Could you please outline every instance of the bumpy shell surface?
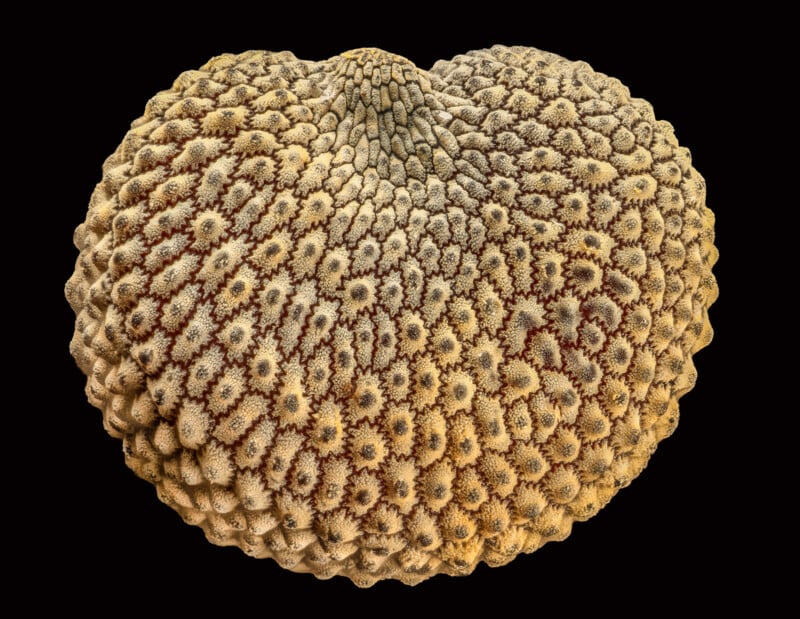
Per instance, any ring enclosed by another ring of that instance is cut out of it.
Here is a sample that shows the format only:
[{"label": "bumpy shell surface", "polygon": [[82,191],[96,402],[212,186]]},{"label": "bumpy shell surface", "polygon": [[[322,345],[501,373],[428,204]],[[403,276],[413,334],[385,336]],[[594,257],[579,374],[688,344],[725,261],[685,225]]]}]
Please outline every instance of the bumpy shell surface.
[{"label": "bumpy shell surface", "polygon": [[678,419],[678,398],[695,383],[692,355],[712,338],[706,310],[716,297],[712,213],[706,208],[704,183],[668,125],[616,80],[595,72],[587,65],[529,48],[498,46],[439,62],[427,73],[400,57],[375,49],[354,50],[322,62],[299,61],[290,53],[251,52],[217,57],[154,97],[109,160],[74,240],[81,253],[65,292],[78,318],[71,353],[88,377],[87,392],[111,434],[123,440],[126,463],[191,524],[202,526],[210,540],[325,578],[341,573],[363,587],[387,577],[414,584],[437,573],[469,574],[480,560],[496,566],[568,535],[573,522],[588,519],[642,470],[659,441],[673,431]]}]

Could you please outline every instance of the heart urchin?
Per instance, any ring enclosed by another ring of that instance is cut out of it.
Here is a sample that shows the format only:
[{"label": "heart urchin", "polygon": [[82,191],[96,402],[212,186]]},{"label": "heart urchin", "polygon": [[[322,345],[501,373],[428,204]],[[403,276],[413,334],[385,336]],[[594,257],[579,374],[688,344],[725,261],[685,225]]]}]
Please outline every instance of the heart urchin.
[{"label": "heart urchin", "polygon": [[711,340],[707,309],[715,298],[713,216],[704,203],[704,184],[668,123],[655,120],[650,104],[630,97],[625,86],[587,66],[530,48],[498,46],[439,62],[427,73],[400,57],[375,49],[355,50],[322,62],[299,61],[290,53],[251,52],[217,57],[154,97],[110,159],[74,240],[81,253],[65,292],[78,318],[71,351],[88,378],[88,399],[102,410],[107,431],[123,440],[127,464],[155,486],[161,499],[205,531],[210,540],[322,577],[344,574],[363,587],[386,577],[414,584],[437,573],[466,574],[481,560],[496,566],[569,534],[573,521],[588,519],[642,470],[658,441],[672,432],[678,420],[678,400],[695,382],[691,355]]}]

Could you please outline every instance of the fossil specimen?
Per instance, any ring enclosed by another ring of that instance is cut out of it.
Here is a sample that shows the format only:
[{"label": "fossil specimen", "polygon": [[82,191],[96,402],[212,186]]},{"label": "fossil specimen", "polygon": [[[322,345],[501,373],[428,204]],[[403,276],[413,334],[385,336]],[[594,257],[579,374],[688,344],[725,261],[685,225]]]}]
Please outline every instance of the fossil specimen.
[{"label": "fossil specimen", "polygon": [[78,318],[71,353],[88,377],[87,396],[102,411],[106,430],[123,441],[126,463],[189,523],[203,527],[209,539],[323,578],[341,574],[363,587],[387,577],[414,584],[437,573],[466,574],[481,560],[496,566],[569,534],[573,522],[588,519],[644,468],[657,443],[676,428],[679,399],[695,382],[691,355],[711,340],[707,309],[716,297],[712,213],[706,208],[704,183],[668,124],[618,82],[582,64],[530,48],[498,46],[438,62],[426,73],[404,58],[376,49],[354,50],[321,62],[300,61],[291,54],[257,51],[217,57],[154,97],[109,160],[74,240],[81,253],[65,293]]}]

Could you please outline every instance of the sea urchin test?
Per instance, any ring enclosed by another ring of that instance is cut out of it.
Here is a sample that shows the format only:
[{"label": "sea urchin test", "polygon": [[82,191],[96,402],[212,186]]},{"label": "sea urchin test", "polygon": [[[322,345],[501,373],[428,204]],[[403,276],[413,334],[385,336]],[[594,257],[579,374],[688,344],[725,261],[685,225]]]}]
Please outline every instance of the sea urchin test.
[{"label": "sea urchin test", "polygon": [[344,575],[362,587],[390,577],[413,585],[438,573],[469,574],[481,560],[495,567],[569,534],[573,522],[589,519],[644,468],[659,441],[676,429],[679,399],[696,381],[691,356],[712,339],[707,310],[716,297],[713,215],[705,206],[705,186],[669,123],[655,119],[651,106],[590,66],[531,48],[494,46],[419,70],[409,60],[377,49],[353,50],[323,61],[300,61],[290,53],[258,51],[216,57],[153,97],[110,158],[74,238],[80,254],[65,293],[77,317],[71,352],[88,379],[86,391],[110,434],[121,439],[127,466],[157,487],[158,496],[211,540],[322,578]]}]

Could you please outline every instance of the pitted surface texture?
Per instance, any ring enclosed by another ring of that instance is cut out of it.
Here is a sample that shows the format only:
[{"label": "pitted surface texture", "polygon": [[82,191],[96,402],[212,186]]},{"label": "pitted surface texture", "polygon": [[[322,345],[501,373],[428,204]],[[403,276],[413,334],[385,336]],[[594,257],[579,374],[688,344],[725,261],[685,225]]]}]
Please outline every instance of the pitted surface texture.
[{"label": "pitted surface texture", "polygon": [[203,527],[209,539],[323,578],[341,573],[363,587],[387,577],[413,584],[438,573],[469,574],[480,560],[496,566],[568,535],[573,522],[589,518],[644,468],[657,443],[676,428],[679,397],[695,384],[691,355],[711,340],[707,309],[715,298],[713,216],[705,205],[705,186],[667,122],[656,120],[650,105],[589,66],[530,48],[498,46],[439,62],[427,73],[400,57],[375,49],[354,50],[322,62],[299,61],[289,52],[224,55],[180,76],[170,90],[156,94],[108,162],[75,239],[80,255],[66,294],[78,317],[71,351],[88,378],[87,392],[112,435],[122,438],[127,464],[188,522]]}]

